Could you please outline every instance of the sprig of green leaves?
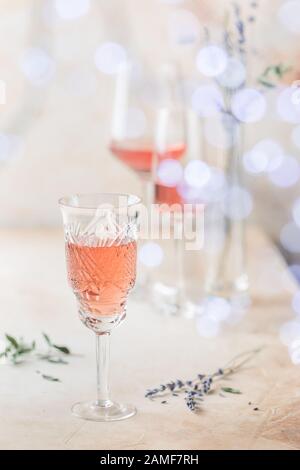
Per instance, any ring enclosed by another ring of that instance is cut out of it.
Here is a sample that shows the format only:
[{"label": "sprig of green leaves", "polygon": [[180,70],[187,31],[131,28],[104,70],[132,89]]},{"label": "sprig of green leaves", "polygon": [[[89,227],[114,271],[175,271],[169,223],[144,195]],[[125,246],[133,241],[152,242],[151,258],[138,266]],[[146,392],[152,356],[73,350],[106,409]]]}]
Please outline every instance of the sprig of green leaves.
[{"label": "sprig of green leaves", "polygon": [[261,75],[258,79],[258,82],[265,87],[271,89],[271,88],[275,88],[285,75],[287,73],[291,70],[291,67],[281,63],[277,64],[275,64],[267,66],[263,73]]},{"label": "sprig of green leaves", "polygon": [[62,356],[69,355],[72,353],[68,347],[55,344],[46,333],[42,333],[42,335],[48,347],[48,351],[46,352],[47,353],[39,354],[39,358],[48,362],[58,364],[67,364],[69,363],[65,360],[64,360]]},{"label": "sprig of green leaves", "polygon": [[48,381],[53,382],[61,382],[61,380],[59,378],[51,376],[51,375],[41,373],[40,371],[36,371],[36,373],[41,375],[42,378]]},{"label": "sprig of green leaves", "polygon": [[18,339],[9,334],[5,334],[5,338],[6,342],[5,349],[0,354],[0,358],[4,357],[8,359],[11,363],[15,365],[19,364],[25,360],[25,356],[33,352],[36,348],[36,344],[35,340],[30,343],[26,343],[22,337]]},{"label": "sprig of green leaves", "polygon": [[229,387],[222,387],[221,390],[226,393],[235,394],[242,394],[242,392],[240,390]]},{"label": "sprig of green leaves", "polygon": [[[35,340],[30,343],[25,342],[23,338],[18,338],[9,334],[5,334],[5,348],[0,354],[0,359],[5,358],[13,365],[19,364],[25,361],[29,356],[33,356],[40,360],[46,361],[53,364],[69,364],[64,358],[66,356],[71,355],[71,351],[67,346],[55,344],[46,333],[42,333],[43,338],[48,348],[47,351],[38,351],[37,349]],[[61,380],[46,374],[41,374],[41,377],[47,380],[57,382]]]}]

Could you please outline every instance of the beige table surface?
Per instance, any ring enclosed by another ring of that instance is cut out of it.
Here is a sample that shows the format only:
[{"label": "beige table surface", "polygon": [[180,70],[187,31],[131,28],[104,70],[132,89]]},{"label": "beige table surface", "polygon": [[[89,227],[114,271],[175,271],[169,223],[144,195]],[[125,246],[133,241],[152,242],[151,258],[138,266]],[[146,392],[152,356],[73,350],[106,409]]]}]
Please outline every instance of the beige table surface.
[{"label": "beige table surface", "polygon": [[[243,322],[237,326],[229,328],[216,339],[204,339],[199,337],[193,321],[179,318],[162,318],[146,304],[130,301],[128,319],[112,336],[111,385],[114,398],[136,404],[139,413],[133,418],[123,422],[109,423],[84,422],[71,416],[70,407],[75,401],[94,398],[95,384],[94,340],[92,333],[81,325],[77,317],[74,299],[67,286],[65,275],[63,238],[61,231],[40,230],[34,231],[1,231],[0,236],[0,297],[1,333],[7,332],[30,339],[39,336],[41,331],[45,331],[59,343],[66,344],[84,357],[71,357],[69,365],[58,365],[29,363],[17,366],[0,365],[0,449],[300,449],[300,369],[292,365],[286,348],[278,340],[278,330],[281,324],[292,317],[291,297],[296,288],[278,252],[261,232],[251,229],[249,237],[250,265],[253,305]],[[228,382],[229,386],[237,387],[244,393],[223,398],[217,394],[207,397],[200,414],[195,415],[188,411],[181,399],[175,397],[169,405],[150,402],[144,398],[145,389],[174,378],[190,378],[199,372],[213,371],[236,354],[265,344],[265,350],[246,368]],[[36,373],[36,369],[61,378],[61,383],[48,382]]]}]

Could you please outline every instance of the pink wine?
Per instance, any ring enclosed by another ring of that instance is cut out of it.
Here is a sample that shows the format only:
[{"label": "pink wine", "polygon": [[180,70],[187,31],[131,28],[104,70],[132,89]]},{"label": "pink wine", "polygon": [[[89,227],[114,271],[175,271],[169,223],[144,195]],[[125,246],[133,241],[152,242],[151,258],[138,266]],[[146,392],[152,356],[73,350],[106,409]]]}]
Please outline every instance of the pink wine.
[{"label": "pink wine", "polygon": [[[176,204],[182,204],[183,202],[182,198],[176,187],[170,187],[163,184],[158,180],[155,183],[155,204],[166,204],[170,206]],[[179,160],[185,152],[185,145],[183,144],[179,147],[178,145],[178,152],[174,154],[174,153],[167,152],[163,154],[158,154],[158,164],[166,159],[172,159]]]},{"label": "pink wine", "polygon": [[121,161],[134,170],[138,172],[144,172],[149,173],[152,167],[152,163],[153,151],[151,145],[136,145],[124,142],[125,143],[111,143],[110,149],[114,155],[118,157]]},{"label": "pink wine", "polygon": [[183,201],[181,196],[178,192],[176,187],[170,187],[157,183],[155,185],[155,203],[158,204],[166,204],[170,206],[174,204],[183,204]]},{"label": "pink wine", "polygon": [[131,242],[121,244],[108,246],[93,247],[69,243],[66,244],[66,252],[68,275],[69,281],[74,292],[79,302],[81,310],[87,314],[98,316],[109,316],[118,315],[123,312],[128,294],[133,287],[135,282],[136,272],[136,241],[129,241]]},{"label": "pink wine", "polygon": [[[152,169],[153,158],[154,152],[153,147],[149,144],[135,144],[124,141],[125,142],[116,143],[112,142],[110,146],[110,150],[123,162],[135,171],[140,172],[150,173]],[[159,155],[159,159],[163,158],[180,159],[183,154],[185,150],[185,145],[181,143],[176,145],[170,146],[164,154],[163,157]]]}]

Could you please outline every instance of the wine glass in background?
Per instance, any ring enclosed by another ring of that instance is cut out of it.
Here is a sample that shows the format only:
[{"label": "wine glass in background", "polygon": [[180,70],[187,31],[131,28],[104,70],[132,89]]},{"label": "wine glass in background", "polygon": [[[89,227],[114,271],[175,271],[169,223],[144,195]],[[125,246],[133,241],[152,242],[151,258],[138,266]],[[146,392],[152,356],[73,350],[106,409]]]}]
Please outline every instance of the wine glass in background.
[{"label": "wine glass in background", "polygon": [[144,203],[148,208],[152,202],[152,186],[151,177],[153,154],[153,134],[155,114],[156,88],[153,78],[138,65],[128,61],[121,64],[116,79],[111,131],[110,151],[123,163],[136,172],[142,183],[142,194]]},{"label": "wine glass in background", "polygon": [[[148,213],[153,202],[153,181],[152,176],[154,153],[154,133],[157,116],[157,111],[163,102],[170,99],[177,85],[178,76],[174,64],[163,64],[154,72],[142,67],[142,65],[127,61],[121,64],[116,79],[115,93],[112,118],[110,148],[111,152],[122,162],[134,171],[140,179],[142,184],[142,198]],[[148,241],[141,242],[139,262],[143,264],[140,274],[143,278],[138,279],[139,288],[138,292],[144,295],[149,293],[149,287],[152,282],[151,275],[152,267],[146,261],[148,250]],[[179,158],[183,151],[183,144],[181,136],[179,141],[171,139],[165,152]]]},{"label": "wine glass in background", "polygon": [[[195,279],[190,283],[188,274],[185,270],[185,265],[195,266],[199,267],[201,263],[199,259],[199,248],[190,253],[186,254],[183,223],[190,219],[190,226],[196,225],[199,230],[199,225],[195,224],[196,217],[200,218],[200,223],[203,223],[203,207],[205,186],[210,176],[209,166],[203,161],[200,122],[198,116],[190,109],[185,106],[180,94],[174,89],[158,112],[155,136],[155,156],[153,168],[154,192],[154,199],[161,214],[161,220],[166,219],[171,221],[171,240],[161,241],[164,254],[164,259],[159,268],[154,274],[156,280],[153,286],[153,297],[155,305],[159,311],[169,314],[183,314],[190,316],[190,303],[187,298],[191,296],[191,285],[187,290],[187,284],[195,284]],[[200,272],[192,274],[192,278],[199,275],[196,289],[199,294]],[[176,152],[169,152],[170,148],[176,148]],[[189,258],[190,263],[184,263]]]},{"label": "wine glass in background", "polygon": [[95,332],[96,336],[97,382],[97,397],[96,401],[76,403],[72,408],[72,413],[76,416],[84,419],[96,421],[114,421],[123,419],[133,416],[136,412],[134,406],[119,404],[110,400],[108,381],[109,342],[111,331],[124,320],[126,313],[127,298],[129,293],[134,286],[136,274],[136,248],[138,205],[140,201],[136,196],[117,194],[92,194],[90,195],[78,195],[62,198],[59,202],[63,217],[67,267],[69,283],[77,299],[79,316],[83,324]]},{"label": "wine glass in background", "polygon": [[[184,279],[182,249],[182,240],[175,238],[175,229],[178,229],[182,200],[177,190],[177,185],[180,181],[182,176],[182,162],[186,147],[186,132],[184,108],[178,97],[177,90],[171,87],[170,92],[165,95],[165,103],[158,109],[155,134],[155,157],[153,167],[154,197],[154,202],[159,205],[158,209],[161,219],[167,218],[167,221],[170,225],[170,239],[165,239],[162,235],[160,242],[163,254],[163,261],[159,268],[161,272],[155,274],[155,281],[152,285],[154,306],[163,313],[177,314],[181,311]],[[163,226],[164,222],[160,220],[159,223]],[[176,152],[169,150],[175,148]]]},{"label": "wine glass in background", "polygon": [[[141,182],[141,194],[144,205],[148,212],[153,201],[153,186],[151,174],[152,170],[153,154],[153,135],[157,87],[152,75],[138,64],[128,61],[121,63],[116,79],[111,128],[111,138],[109,146],[112,154],[136,173]],[[149,267],[143,265],[139,271],[135,293],[136,298],[145,298],[149,292],[150,278],[151,272]],[[139,254],[144,244],[140,241]],[[138,265],[144,264],[138,259]]]}]

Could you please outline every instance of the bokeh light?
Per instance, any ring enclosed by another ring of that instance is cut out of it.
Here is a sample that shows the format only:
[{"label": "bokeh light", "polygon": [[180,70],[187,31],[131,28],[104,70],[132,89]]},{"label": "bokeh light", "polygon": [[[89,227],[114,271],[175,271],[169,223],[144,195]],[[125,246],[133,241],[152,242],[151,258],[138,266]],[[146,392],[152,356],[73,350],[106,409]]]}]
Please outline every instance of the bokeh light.
[{"label": "bokeh light", "polygon": [[222,95],[220,91],[216,86],[212,85],[204,85],[197,88],[193,93],[191,99],[191,104],[194,111],[202,117],[208,117],[217,115],[224,106],[224,103]]},{"label": "bokeh light", "polygon": [[170,41],[173,45],[180,44],[190,44],[195,42],[198,40],[200,32],[200,23],[198,18],[191,11],[183,9],[178,9],[171,12],[168,21],[168,33]]},{"label": "bokeh light", "polygon": [[[225,150],[230,148],[234,145],[238,138],[238,127],[234,125],[231,125],[232,132],[230,133],[226,130],[225,121],[226,120],[232,119],[232,117],[226,116],[218,116],[215,118],[210,118],[206,119],[204,126],[204,135],[208,143],[212,146],[216,148]],[[230,124],[228,121],[228,127]]]},{"label": "bokeh light", "polygon": [[180,196],[185,203],[194,204],[203,202],[203,193],[202,189],[193,187],[188,184],[184,179],[183,181],[181,181],[177,187],[177,191]]},{"label": "bokeh light", "polygon": [[196,188],[201,188],[207,184],[211,176],[211,172],[209,167],[206,163],[199,160],[195,160],[189,162],[186,166],[184,172],[184,176],[186,181],[191,187]]},{"label": "bokeh light", "polygon": [[283,226],[280,233],[280,240],[282,245],[285,249],[291,253],[300,253],[300,228],[293,222],[291,222]]},{"label": "bokeh light", "polygon": [[294,221],[299,228],[300,226],[300,198],[294,202],[292,209],[293,217]]},{"label": "bokeh light", "polygon": [[168,187],[173,187],[177,186],[182,179],[183,175],[183,169],[180,163],[173,159],[163,159],[159,164],[157,170],[157,176],[160,183]]},{"label": "bokeh light", "polygon": [[204,198],[207,202],[212,201],[217,201],[223,199],[225,194],[227,185],[225,176],[223,171],[218,168],[210,167],[210,178],[204,189],[205,191],[205,198]]},{"label": "bokeh light", "polygon": [[227,66],[227,62],[228,58],[225,50],[218,46],[211,45],[201,48],[196,57],[196,65],[198,70],[204,75],[208,77],[215,77],[223,73]]},{"label": "bokeh light", "polygon": [[90,0],[54,0],[54,4],[57,15],[61,18],[65,20],[75,20],[88,13],[90,8]]},{"label": "bokeh light", "polygon": [[203,304],[203,311],[205,316],[213,319],[218,322],[222,322],[227,321],[231,313],[231,307],[230,302],[223,298],[219,297],[212,297],[205,300]]},{"label": "bokeh light", "polygon": [[113,42],[105,42],[97,48],[95,55],[95,63],[97,68],[103,73],[110,75],[114,75],[119,71],[121,64],[125,64],[127,56],[125,48],[121,45]]},{"label": "bokeh light", "polygon": [[[187,183],[186,176],[176,189],[186,203],[206,203],[215,201],[219,201],[223,199],[226,186],[226,180],[223,172],[219,169],[212,167],[202,166],[198,166],[198,172],[203,171],[202,176],[195,178],[194,175],[189,178],[188,174],[188,180],[190,179],[191,185]],[[191,166],[187,173],[190,173]]]},{"label": "bokeh light", "polygon": [[54,60],[50,56],[44,49],[37,47],[33,47],[26,50],[24,55],[21,60],[21,69],[25,76],[33,85],[38,86],[42,86],[47,84],[54,76],[56,68]]},{"label": "bokeh light", "polygon": [[292,132],[292,141],[296,147],[300,149],[300,126],[295,126]]},{"label": "bokeh light", "polygon": [[225,70],[217,78],[218,82],[222,87],[230,89],[237,89],[245,83],[246,79],[246,69],[244,65],[241,61],[236,58],[232,57],[227,60],[227,65]]},{"label": "bokeh light", "polygon": [[291,156],[284,156],[279,166],[275,170],[271,170],[268,176],[271,182],[277,186],[282,188],[286,188],[291,187],[297,183],[300,177],[300,168],[297,159]]},{"label": "bokeh light", "polygon": [[146,243],[145,243],[140,247],[138,257],[140,262],[147,267],[154,268],[154,267],[158,267],[162,262],[164,257],[164,253],[160,245],[156,243],[152,242],[148,242]]},{"label": "bokeh light", "polygon": [[260,121],[263,117],[266,111],[266,102],[265,98],[262,93],[255,89],[248,88],[238,91],[233,97],[231,103],[232,112],[237,119],[242,122],[249,123]]},{"label": "bokeh light", "polygon": [[245,169],[250,173],[257,174],[265,172],[275,171],[283,162],[283,149],[280,144],[273,140],[269,139],[264,139],[256,144],[252,149],[244,155],[243,161]]},{"label": "bokeh light", "polygon": [[243,188],[238,186],[232,186],[226,191],[222,205],[222,209],[225,215],[231,219],[236,221],[245,219],[249,216],[252,211],[253,207],[253,202],[251,194]]},{"label": "bokeh light", "polygon": [[296,92],[295,87],[291,86],[282,90],[279,95],[277,101],[277,111],[280,117],[285,121],[294,124],[300,123],[300,105],[295,98],[295,94]]},{"label": "bokeh light", "polygon": [[289,346],[289,353],[291,360],[293,364],[298,365],[300,364],[300,336],[299,338],[293,341]]},{"label": "bokeh light", "polygon": [[217,337],[221,330],[221,327],[220,322],[213,318],[205,315],[201,315],[197,318],[196,322],[197,330],[199,334],[201,337],[210,338]]},{"label": "bokeh light", "polygon": [[300,265],[298,264],[291,264],[293,265],[289,265],[288,268],[290,272],[299,283],[300,283]]},{"label": "bokeh light", "polygon": [[291,346],[293,342],[300,339],[300,321],[294,320],[293,320],[282,325],[280,329],[280,339],[283,344],[287,346]]},{"label": "bokeh light", "polygon": [[282,4],[279,9],[278,14],[279,20],[288,31],[294,34],[300,35],[300,4],[299,0],[290,0],[292,1],[287,1]]},{"label": "bokeh light", "polygon": [[258,150],[254,149],[250,151],[245,153],[243,157],[243,161],[244,167],[246,171],[253,174],[257,174],[262,173],[266,170],[268,162],[268,159],[266,155]]},{"label": "bokeh light", "polygon": [[298,315],[300,315],[300,291],[295,294],[294,295],[292,301],[292,305],[294,312]]}]

